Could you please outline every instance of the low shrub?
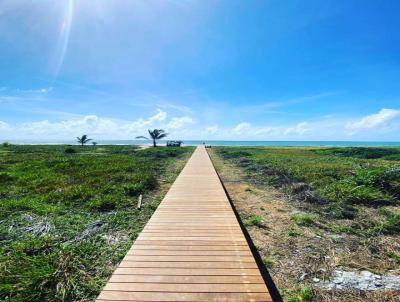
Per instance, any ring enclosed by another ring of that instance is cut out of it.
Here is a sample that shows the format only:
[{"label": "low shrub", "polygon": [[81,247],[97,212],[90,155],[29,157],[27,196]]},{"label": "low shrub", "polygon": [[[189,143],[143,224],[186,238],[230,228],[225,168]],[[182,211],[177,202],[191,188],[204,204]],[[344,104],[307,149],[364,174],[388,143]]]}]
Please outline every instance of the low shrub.
[{"label": "low shrub", "polygon": [[284,300],[284,302],[307,302],[312,301],[312,290],[308,287],[301,287],[290,293]]},{"label": "low shrub", "polygon": [[333,148],[317,150],[315,151],[317,154],[328,155],[334,155],[339,156],[359,158],[368,159],[375,159],[395,155],[400,154],[399,150],[392,148],[386,148],[364,147],[343,147],[341,148]]},{"label": "low shrub", "polygon": [[17,178],[9,173],[5,172],[0,172],[0,183],[5,183],[13,181]]},{"label": "low shrub", "polygon": [[398,198],[400,198],[400,168],[398,167],[396,168],[391,168],[384,171],[380,176],[376,182],[378,185],[380,187],[386,191],[392,194]]},{"label": "low shrub", "polygon": [[393,212],[383,208],[379,210],[379,212],[385,219],[384,221],[374,227],[374,231],[381,233],[394,234],[398,234],[400,231],[400,212]]},{"label": "low shrub", "polygon": [[273,266],[274,262],[274,258],[271,256],[263,256],[262,259],[263,264],[267,267],[269,267],[269,268]]},{"label": "low shrub", "polygon": [[154,175],[150,174],[141,174],[143,175],[139,175],[135,176],[131,184],[125,184],[123,188],[127,195],[132,196],[137,196],[142,193],[146,191],[152,190],[156,188],[158,184],[157,180]]},{"label": "low shrub", "polygon": [[219,151],[219,152],[224,158],[228,159],[237,158],[241,158],[241,161],[243,161],[243,158],[250,156],[251,156],[251,153],[244,151],[236,151],[228,150],[223,147],[221,147]]},{"label": "low shrub", "polygon": [[354,205],[343,202],[330,202],[326,207],[327,216],[329,216],[338,219],[353,219],[355,218],[358,211],[356,207]]},{"label": "low shrub", "polygon": [[368,206],[377,206],[390,204],[393,202],[393,198],[381,191],[374,187],[362,184],[361,185],[351,179],[347,178],[340,181],[333,182],[325,185],[325,187],[321,188],[321,194],[327,199],[334,202],[352,204],[360,204]]},{"label": "low shrub", "polygon": [[245,220],[245,224],[248,225],[252,226],[256,226],[260,227],[263,226],[263,218],[261,216],[253,214],[252,214],[247,218]]},{"label": "low shrub", "polygon": [[303,212],[299,213],[295,213],[290,216],[290,219],[296,223],[297,224],[303,226],[311,226],[316,224],[318,217],[317,215]]},{"label": "low shrub", "polygon": [[89,207],[96,210],[103,211],[107,211],[114,210],[117,206],[119,201],[118,198],[116,198],[112,196],[98,196],[88,202]]},{"label": "low shrub", "polygon": [[74,154],[78,152],[74,149],[75,148],[69,147],[67,148],[66,148],[64,152],[67,154]]}]

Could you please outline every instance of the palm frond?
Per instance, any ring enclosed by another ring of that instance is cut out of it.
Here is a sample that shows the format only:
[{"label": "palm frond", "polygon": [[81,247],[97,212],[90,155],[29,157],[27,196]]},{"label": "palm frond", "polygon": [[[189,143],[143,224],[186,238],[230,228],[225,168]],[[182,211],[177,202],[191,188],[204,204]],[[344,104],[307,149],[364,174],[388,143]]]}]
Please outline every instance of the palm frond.
[{"label": "palm frond", "polygon": [[157,139],[161,139],[166,137],[168,134],[167,133],[163,133],[163,134],[158,135]]}]

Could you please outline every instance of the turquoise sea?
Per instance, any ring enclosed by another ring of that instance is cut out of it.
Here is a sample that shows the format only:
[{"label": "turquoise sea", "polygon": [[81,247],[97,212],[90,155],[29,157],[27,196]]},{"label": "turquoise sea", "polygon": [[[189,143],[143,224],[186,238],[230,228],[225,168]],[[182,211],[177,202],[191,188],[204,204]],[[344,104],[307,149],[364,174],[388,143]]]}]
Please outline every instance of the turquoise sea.
[{"label": "turquoise sea", "polygon": [[[375,141],[242,141],[220,140],[209,140],[205,141],[201,140],[183,140],[184,145],[190,146],[203,144],[203,142],[208,145],[217,146],[294,146],[366,146],[393,146],[391,147],[400,146],[400,141],[395,142]],[[76,141],[72,140],[2,140],[17,144],[76,144]],[[98,144],[128,145],[135,144],[145,145],[151,143],[149,141],[137,140],[97,140]],[[159,145],[165,144],[165,141],[160,141]]]}]

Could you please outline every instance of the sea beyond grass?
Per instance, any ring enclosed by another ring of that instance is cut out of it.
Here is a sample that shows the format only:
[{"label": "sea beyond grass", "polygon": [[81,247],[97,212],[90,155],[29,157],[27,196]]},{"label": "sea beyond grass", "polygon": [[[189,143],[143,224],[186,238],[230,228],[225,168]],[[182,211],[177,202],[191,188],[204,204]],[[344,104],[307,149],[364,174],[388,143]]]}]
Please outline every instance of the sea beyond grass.
[{"label": "sea beyond grass", "polygon": [[[337,231],[343,231],[368,236],[376,235],[380,233],[399,234],[400,227],[400,148],[389,148],[377,147],[373,148],[355,147],[320,148],[223,147],[215,147],[219,155],[236,163],[247,171],[249,179],[262,182],[284,190],[288,195],[309,209],[312,214],[305,214],[292,218],[300,223],[309,224],[331,218],[336,219],[353,220],[351,227],[338,227]],[[377,215],[369,216],[372,212]]]},{"label": "sea beyond grass", "polygon": [[[175,148],[160,147],[141,150],[134,146],[87,146],[83,147],[59,145],[12,145],[4,144],[0,150],[0,301],[93,301],[98,294],[115,267],[124,255],[160,202],[166,187],[172,183],[192,151],[193,147]],[[144,203],[141,210],[136,209],[137,199],[141,193],[144,197]]]}]

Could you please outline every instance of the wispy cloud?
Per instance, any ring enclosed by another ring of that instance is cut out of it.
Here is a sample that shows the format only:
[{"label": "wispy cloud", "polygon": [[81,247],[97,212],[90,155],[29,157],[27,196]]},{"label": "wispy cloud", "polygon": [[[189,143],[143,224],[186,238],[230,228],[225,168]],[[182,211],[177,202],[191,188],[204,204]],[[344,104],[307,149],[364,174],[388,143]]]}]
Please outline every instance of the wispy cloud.
[{"label": "wispy cloud", "polygon": [[19,89],[21,88],[16,89],[13,91],[12,92],[20,93],[21,94],[46,94],[52,91],[53,89],[53,87],[51,86],[49,87],[40,88],[34,89]]},{"label": "wispy cloud", "polygon": [[207,127],[200,133],[204,136],[212,136],[219,132],[219,127],[218,125],[214,125],[212,126]]},{"label": "wispy cloud", "polygon": [[234,127],[233,131],[237,134],[242,135],[240,134],[245,134],[247,132],[251,129],[251,124],[247,122],[243,122],[238,124]]},{"label": "wispy cloud", "polygon": [[49,87],[33,89],[23,89],[19,88],[15,89],[9,89],[5,87],[1,87],[0,92],[2,92],[2,95],[0,95],[0,102],[15,101],[29,101],[42,100],[44,96],[53,90],[53,87]]},{"label": "wispy cloud", "polygon": [[2,131],[8,130],[10,129],[10,125],[8,123],[1,121],[0,122],[0,130],[4,130]]},{"label": "wispy cloud", "polygon": [[281,107],[285,107],[298,104],[310,102],[336,95],[338,93],[332,92],[325,92],[316,94],[283,100],[273,101],[269,101],[256,105],[251,105],[238,107],[237,110],[238,111],[250,113],[273,112],[275,108],[276,109]]},{"label": "wispy cloud", "polygon": [[186,116],[182,117],[176,117],[172,118],[170,122],[168,123],[166,127],[170,129],[181,129],[193,124],[194,124],[194,120],[190,117]]},{"label": "wispy cloud", "polygon": [[302,123],[299,123],[293,127],[291,127],[287,128],[284,132],[285,135],[295,134],[296,135],[303,135],[311,131],[311,129],[309,123],[305,122],[300,122]]}]

